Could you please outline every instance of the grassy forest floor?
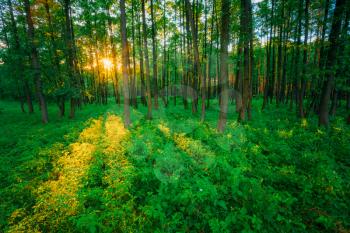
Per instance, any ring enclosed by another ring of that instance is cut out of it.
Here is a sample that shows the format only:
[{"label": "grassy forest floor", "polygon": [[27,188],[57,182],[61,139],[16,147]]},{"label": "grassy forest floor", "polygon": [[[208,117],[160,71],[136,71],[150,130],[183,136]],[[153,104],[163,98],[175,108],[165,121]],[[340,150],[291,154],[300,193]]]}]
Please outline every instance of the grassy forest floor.
[{"label": "grassy forest floor", "polygon": [[268,107],[264,112],[260,111],[261,102],[254,102],[253,121],[243,124],[237,123],[235,113],[231,110],[227,130],[222,134],[216,131],[218,111],[214,102],[208,110],[206,123],[200,123],[199,116],[194,116],[180,105],[154,111],[154,120],[145,121],[146,107],[131,110],[133,125],[128,131],[122,124],[122,108],[111,102],[108,106],[89,105],[78,111],[76,119],[58,119],[56,105],[49,106],[50,121],[49,125],[42,125],[38,111],[32,115],[20,113],[18,103],[10,102],[0,102],[1,113],[0,142],[0,232],[302,232],[350,232],[350,128],[344,122],[341,111],[338,118],[333,119],[331,128],[327,130],[318,128],[316,116],[301,121],[286,107]]}]

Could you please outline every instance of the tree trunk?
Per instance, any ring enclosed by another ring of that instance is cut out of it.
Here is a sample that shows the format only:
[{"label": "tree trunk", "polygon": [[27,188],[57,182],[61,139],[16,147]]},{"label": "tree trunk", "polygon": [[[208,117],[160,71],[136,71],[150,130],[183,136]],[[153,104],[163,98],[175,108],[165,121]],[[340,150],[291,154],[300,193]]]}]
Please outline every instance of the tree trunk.
[{"label": "tree trunk", "polygon": [[221,64],[220,63],[221,72],[220,70],[221,88],[222,92],[220,96],[221,99],[220,104],[220,111],[218,125],[217,127],[220,132],[223,132],[225,128],[227,119],[228,101],[228,48],[229,40],[230,18],[230,0],[222,0],[221,11],[221,35],[220,40],[221,38],[220,60]]},{"label": "tree trunk", "polygon": [[73,45],[72,28],[70,13],[70,0],[64,0],[64,9],[66,28],[66,44],[67,54],[68,72],[69,78],[71,81],[70,85],[73,89],[73,93],[72,94],[71,92],[70,105],[70,118],[74,118],[75,114],[76,96],[75,98],[76,93],[74,93],[76,91],[77,85],[75,66],[75,61]]},{"label": "tree trunk", "polygon": [[[44,0],[44,6],[46,13],[47,20],[50,33],[51,49],[51,51],[53,55],[53,63],[55,71],[55,73],[58,77],[58,79],[56,79],[56,84],[57,88],[60,88],[61,83],[65,82],[64,81],[61,76],[61,73],[59,61],[59,56],[57,52],[57,45],[56,41],[54,37],[54,30],[52,22],[52,18],[50,10],[50,8],[48,0]],[[56,98],[58,99],[59,115],[61,117],[63,117],[65,113],[65,97],[64,95],[60,95]]]},{"label": "tree trunk", "polygon": [[44,124],[48,123],[48,117],[47,106],[45,98],[42,90],[41,71],[41,70],[37,48],[35,43],[34,28],[31,12],[29,0],[24,0],[24,4],[25,8],[27,25],[28,25],[27,32],[29,43],[31,54],[31,62],[32,68],[34,72],[34,78],[36,90],[39,100],[41,110],[42,120]]},{"label": "tree trunk", "polygon": [[142,14],[143,34],[143,42],[144,46],[143,47],[145,55],[145,59],[146,67],[145,71],[146,85],[147,106],[148,111],[147,112],[147,119],[152,119],[152,104],[151,93],[150,74],[150,68],[148,52],[147,37],[147,28],[145,14],[145,0],[141,0],[142,6]]},{"label": "tree trunk", "polygon": [[146,92],[145,90],[146,86],[145,82],[144,65],[144,55],[142,45],[141,24],[139,14],[137,15],[138,25],[138,38],[139,48],[139,52],[140,62],[139,60],[140,66],[140,70],[141,88],[141,103],[145,106],[147,105],[146,96]]},{"label": "tree trunk", "polygon": [[247,108],[248,120],[251,120],[252,116],[251,111],[253,92],[253,84],[254,64],[254,35],[253,20],[252,5],[251,0],[247,0],[248,27],[248,31],[249,47],[249,57],[249,92],[248,97]]},{"label": "tree trunk", "polygon": [[250,7],[251,5],[250,0],[241,0],[241,17],[240,22],[241,26],[240,29],[241,36],[243,40],[243,47],[244,57],[243,61],[244,61],[243,77],[242,82],[243,80],[243,86],[241,95],[242,97],[242,107],[240,108],[239,117],[239,121],[245,121],[247,110],[249,104],[250,94],[250,59],[249,52],[250,35],[251,31],[250,26]]},{"label": "tree trunk", "polygon": [[162,74],[161,93],[161,97],[163,101],[165,107],[167,107],[167,99],[165,98],[166,90],[166,85],[167,67],[167,63],[166,56],[167,58],[166,47],[166,8],[165,0],[163,0],[163,39],[163,59]]},{"label": "tree trunk", "polygon": [[153,90],[154,104],[154,108],[157,109],[158,109],[158,75],[157,56],[157,46],[156,35],[157,37],[156,28],[156,23],[154,17],[154,8],[153,1],[155,0],[150,0],[151,4],[151,10],[152,36],[152,49],[153,69]]},{"label": "tree trunk", "polygon": [[136,80],[136,67],[135,50],[136,50],[135,37],[134,12],[134,1],[131,2],[132,6],[132,52],[133,70],[133,74],[131,78],[131,100],[132,104],[136,109],[137,107],[137,99]]},{"label": "tree trunk", "polygon": [[204,45],[203,52],[204,54],[202,58],[203,68],[203,75],[201,75],[202,79],[200,84],[201,92],[201,119],[202,123],[205,119],[206,101],[206,79],[208,70],[207,69],[208,66],[206,65],[208,64],[207,57],[207,7],[208,9],[206,0],[205,2],[204,13],[205,14],[204,18],[205,24],[204,29],[205,27],[204,37],[203,42],[204,40]]},{"label": "tree trunk", "polygon": [[28,111],[29,113],[33,113],[34,111],[33,107],[31,94],[28,81],[24,78],[22,61],[20,53],[21,53],[20,44],[18,33],[17,26],[14,16],[12,4],[11,0],[8,0],[8,4],[11,22],[11,27],[14,40],[15,44],[14,43],[14,48],[16,52],[19,56],[18,55],[19,59],[15,61],[18,64],[19,68],[15,73],[19,72],[18,77],[19,75],[18,79],[23,76],[23,84],[24,94],[25,94],[28,107]]},{"label": "tree trunk", "polygon": [[266,68],[265,73],[264,92],[264,97],[263,101],[262,110],[265,108],[268,103],[268,101],[269,97],[273,96],[273,87],[272,80],[274,77],[270,74],[271,64],[271,51],[273,36],[274,20],[274,16],[275,0],[272,0],[272,10],[270,20],[270,24],[269,41],[268,45],[266,47]]},{"label": "tree trunk", "polygon": [[[346,0],[337,0],[333,17],[331,30],[329,38],[329,42],[330,46],[329,47],[326,66],[328,70],[334,69],[335,65],[336,65],[337,49],[339,45],[339,41],[338,39],[341,31],[341,27],[342,17],[344,11]],[[334,85],[335,79],[334,74],[336,73],[333,71],[328,72],[326,80],[324,82],[321,95],[321,99],[319,113],[319,125],[329,126],[329,114],[328,107],[330,99],[331,92]]]},{"label": "tree trunk", "polygon": [[213,34],[214,28],[214,22],[216,7],[216,2],[217,1],[213,0],[212,5],[212,10],[210,32],[210,39],[209,52],[207,68],[207,80],[208,84],[207,93],[207,106],[205,107],[209,108],[210,104],[211,94],[212,90],[211,85],[212,80],[211,77],[211,66],[212,62],[211,61],[213,48],[214,32]]},{"label": "tree trunk", "polygon": [[193,53],[194,57],[193,64],[193,75],[192,86],[193,90],[192,97],[192,113],[197,113],[197,106],[198,102],[197,91],[197,85],[199,78],[203,83],[201,72],[199,56],[198,43],[198,33],[197,29],[195,25],[195,21],[192,16],[193,14],[193,7],[189,1],[190,0],[185,0],[186,13],[187,17],[186,17],[189,22],[191,31],[192,43]]},{"label": "tree trunk", "polygon": [[122,46],[122,63],[123,83],[124,105],[124,125],[127,129],[131,123],[130,117],[129,100],[129,86],[128,82],[129,76],[129,68],[128,70],[129,64],[129,56],[128,45],[127,36],[126,21],[125,4],[125,0],[120,0],[120,12],[121,16],[120,23],[121,34]]},{"label": "tree trunk", "polygon": [[304,9],[305,23],[304,41],[303,56],[303,69],[301,79],[301,88],[299,92],[299,116],[300,118],[304,118],[305,117],[303,103],[303,99],[305,94],[306,84],[306,76],[308,60],[307,55],[308,57],[307,48],[308,43],[309,23],[309,10],[310,0],[305,0],[305,11]]}]

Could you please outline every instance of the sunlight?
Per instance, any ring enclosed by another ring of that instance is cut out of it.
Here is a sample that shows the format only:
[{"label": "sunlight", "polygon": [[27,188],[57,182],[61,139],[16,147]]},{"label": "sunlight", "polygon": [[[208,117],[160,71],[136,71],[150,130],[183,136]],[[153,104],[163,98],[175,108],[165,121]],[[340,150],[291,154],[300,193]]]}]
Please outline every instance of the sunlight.
[{"label": "sunlight", "polygon": [[85,70],[91,70],[91,66],[87,65],[83,67]]},{"label": "sunlight", "polygon": [[106,70],[110,70],[113,66],[113,62],[108,58],[102,58],[101,61],[103,65]]},{"label": "sunlight", "polygon": [[307,119],[302,119],[301,126],[305,128],[306,126],[307,128],[308,124]]},{"label": "sunlight", "polygon": [[[91,125],[80,133],[78,141],[70,143],[68,150],[62,151],[62,155],[58,159],[56,163],[55,174],[53,179],[49,179],[37,187],[37,198],[38,202],[33,206],[34,214],[28,215],[21,209],[17,209],[11,214],[10,219],[14,223],[11,227],[8,232],[36,232],[36,225],[46,221],[46,222],[57,223],[63,222],[68,218],[77,214],[79,203],[78,192],[83,186],[83,178],[87,176],[94,154],[97,148],[97,143],[100,139],[103,125],[103,118],[92,120]],[[19,216],[24,216],[19,222],[14,220]],[[52,228],[56,227],[52,223]]]}]

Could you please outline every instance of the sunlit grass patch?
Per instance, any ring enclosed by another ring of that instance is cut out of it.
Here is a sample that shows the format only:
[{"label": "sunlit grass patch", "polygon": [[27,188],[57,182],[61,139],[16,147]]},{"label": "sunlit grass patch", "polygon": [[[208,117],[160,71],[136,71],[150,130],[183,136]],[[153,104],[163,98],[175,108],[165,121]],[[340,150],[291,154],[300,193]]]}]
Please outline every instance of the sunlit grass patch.
[{"label": "sunlit grass patch", "polygon": [[291,138],[293,135],[293,129],[289,130],[286,130],[282,129],[283,130],[278,130],[277,132],[280,137],[286,139]]},{"label": "sunlit grass patch", "polygon": [[[336,124],[328,129],[316,128],[314,118],[308,118],[308,127],[302,127],[300,119],[285,115],[284,109],[273,111],[266,109],[266,113],[254,116],[252,121],[240,123],[230,116],[225,132],[220,134],[216,129],[217,113],[208,108],[207,120],[201,123],[198,116],[189,116],[191,110],[184,111],[182,106],[154,110],[153,121],[145,120],[146,107],[140,105],[133,116],[135,120],[129,129],[123,128],[122,109],[113,104],[106,106],[100,130],[88,127],[79,136],[78,132],[87,124],[75,124],[76,132],[64,137],[71,128],[50,133],[54,139],[29,133],[30,138],[22,138],[25,143],[20,143],[18,148],[13,148],[12,153],[18,153],[21,162],[7,179],[17,185],[7,189],[5,195],[0,196],[0,214],[4,213],[1,200],[3,196],[12,198],[11,220],[7,225],[12,225],[12,232],[216,232],[293,232],[332,232],[343,226],[344,230],[349,229],[348,211],[349,181],[349,160],[347,155],[349,150],[349,131],[345,123]],[[74,169],[78,170],[86,164],[82,179],[71,178],[75,172],[68,172]],[[80,152],[84,154],[78,156],[82,160],[74,161],[69,157]],[[73,187],[60,187],[70,179]],[[29,150],[31,141],[35,144],[36,151]],[[50,146],[41,148],[47,141],[52,142]],[[44,130],[37,130],[39,135],[48,133]],[[57,133],[66,140],[59,141]],[[91,157],[84,157],[92,152]]]},{"label": "sunlit grass patch", "polygon": [[123,145],[122,147],[121,143],[127,136],[128,138],[128,131],[124,126],[121,118],[115,115],[108,115],[108,116],[105,123],[105,141],[107,145],[105,151],[107,154],[112,153],[118,150],[123,150]]},{"label": "sunlit grass patch", "polygon": [[134,171],[133,165],[129,161],[125,154],[128,141],[130,135],[129,131],[125,128],[121,118],[112,114],[108,114],[103,129],[103,136],[98,149],[98,160],[101,165],[96,168],[101,175],[100,182],[91,186],[87,185],[83,191],[83,196],[80,197],[83,203],[80,204],[81,214],[75,218],[76,225],[81,232],[92,231],[104,231],[100,229],[112,229],[116,232],[126,231],[131,229],[129,224],[132,213],[128,212],[132,210],[133,200],[129,192]]},{"label": "sunlit grass patch", "polygon": [[159,125],[158,123],[158,128],[164,135],[166,137],[174,141],[175,145],[180,149],[185,152],[189,155],[192,156],[197,159],[202,159],[208,157],[215,157],[215,153],[211,151],[204,145],[200,141],[186,136],[185,133],[172,133],[169,127],[163,122],[162,121]]},{"label": "sunlit grass patch", "polygon": [[[64,152],[62,156],[56,161],[54,173],[56,177],[43,183],[35,192],[37,196],[36,203],[33,207],[32,213],[24,214],[23,209],[14,211],[10,218],[9,222],[15,223],[9,230],[9,232],[25,232],[48,231],[56,231],[66,224],[67,218],[76,214],[76,210],[78,205],[77,192],[82,186],[81,182],[83,177],[86,175],[92,156],[96,149],[96,144],[98,139],[101,135],[102,119],[92,121],[92,125],[81,132],[78,141],[69,145],[69,150]],[[16,219],[20,216],[26,216],[17,223],[16,224]]]},{"label": "sunlit grass patch", "polygon": [[105,154],[105,162],[107,167],[106,175],[104,178],[105,182],[109,183],[109,184],[114,186],[117,181],[123,182],[122,180],[124,176],[123,172],[128,170],[131,166],[128,160],[125,156],[125,147],[124,142],[128,139],[129,135],[129,130],[125,129],[121,118],[114,115],[109,115],[106,120],[105,125],[105,135],[104,142],[106,147],[103,151]]}]

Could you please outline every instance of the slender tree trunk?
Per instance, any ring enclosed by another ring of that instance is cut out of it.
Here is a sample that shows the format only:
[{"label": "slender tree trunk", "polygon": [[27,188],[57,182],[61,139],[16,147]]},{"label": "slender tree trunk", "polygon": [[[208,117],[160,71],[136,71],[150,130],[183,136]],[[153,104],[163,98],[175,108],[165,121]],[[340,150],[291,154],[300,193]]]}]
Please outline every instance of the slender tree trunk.
[{"label": "slender tree trunk", "polygon": [[[45,0],[44,4],[44,8],[45,8],[48,25],[50,33],[51,49],[53,56],[53,63],[56,75],[58,76],[58,79],[56,79],[56,84],[57,88],[60,88],[61,82],[62,84],[64,80],[62,79],[60,66],[59,61],[59,56],[57,52],[57,45],[56,41],[54,37],[54,30],[53,26],[51,13],[49,4],[48,0]],[[63,117],[65,113],[65,97],[64,95],[60,95],[56,98],[58,98],[59,116]]]},{"label": "slender tree trunk", "polygon": [[[175,65],[174,72],[174,76],[173,93],[173,100],[174,106],[176,106],[177,96],[177,77],[178,73],[177,56],[177,38],[176,36],[174,43],[174,61]],[[175,10],[175,16],[174,14],[175,20],[175,24],[177,21],[177,9],[176,5],[174,6]]]},{"label": "slender tree trunk", "polygon": [[264,98],[263,102],[262,109],[264,109],[268,103],[268,98],[271,96],[273,96],[273,89],[272,84],[273,86],[272,80],[273,78],[271,74],[271,50],[273,38],[273,32],[274,24],[273,19],[274,21],[274,16],[275,0],[272,0],[272,10],[270,20],[270,24],[269,41],[267,46],[266,47],[266,68],[265,73],[264,92]]},{"label": "slender tree trunk", "polygon": [[[329,47],[326,66],[328,71],[334,68],[336,64],[337,50],[339,43],[338,39],[341,31],[341,27],[342,17],[345,7],[346,0],[337,0],[333,17],[331,30],[329,38],[329,42],[330,46]],[[331,92],[334,85],[335,80],[334,73],[336,72],[329,72],[325,81],[324,82],[322,90],[319,114],[319,125],[329,126],[329,114],[328,107],[330,99]]]},{"label": "slender tree trunk", "polygon": [[209,108],[210,104],[211,94],[212,90],[211,85],[212,80],[211,75],[211,70],[212,58],[213,48],[214,32],[213,34],[214,28],[214,22],[216,7],[216,2],[217,1],[213,0],[212,5],[211,25],[210,28],[211,29],[210,36],[209,55],[207,67],[207,78],[208,82],[207,97],[207,108]]},{"label": "slender tree trunk", "polygon": [[136,81],[136,61],[135,54],[136,50],[135,37],[135,29],[134,20],[135,22],[134,15],[134,6],[135,2],[133,1],[131,2],[132,6],[132,53],[133,69],[133,73],[131,81],[131,96],[132,104],[136,109],[137,107],[137,98]]},{"label": "slender tree trunk", "polygon": [[129,76],[129,68],[128,70],[129,64],[129,56],[128,45],[127,36],[126,21],[125,4],[125,0],[120,0],[120,12],[121,16],[120,25],[121,32],[122,46],[122,63],[123,83],[124,105],[124,125],[127,129],[131,123],[130,117],[129,100],[129,86],[128,82]]},{"label": "slender tree trunk", "polygon": [[245,121],[246,116],[244,115],[246,114],[249,103],[250,93],[250,58],[249,54],[250,32],[251,34],[250,25],[250,15],[249,17],[250,11],[250,0],[241,0],[241,17],[240,21],[241,27],[241,31],[240,31],[243,42],[244,59],[243,80],[242,99],[242,107],[240,108],[239,117],[239,121]]},{"label": "slender tree trunk", "polygon": [[197,106],[198,102],[197,91],[197,86],[198,80],[199,80],[203,81],[201,77],[202,77],[201,72],[199,56],[198,43],[198,33],[197,29],[195,25],[195,21],[192,16],[193,14],[193,8],[190,3],[189,0],[185,0],[185,4],[186,10],[187,20],[189,20],[190,28],[191,29],[192,45],[194,58],[193,65],[193,83],[192,88],[193,86],[192,101],[192,113],[197,113]]},{"label": "slender tree trunk", "polygon": [[162,83],[161,87],[162,89],[161,93],[161,97],[163,101],[165,107],[167,107],[167,100],[165,97],[166,87],[165,82],[166,84],[167,67],[167,63],[166,56],[167,58],[166,47],[166,9],[166,2],[167,1],[163,0],[163,37],[164,35],[163,42],[163,57],[162,76]]},{"label": "slender tree trunk", "polygon": [[289,29],[290,15],[290,9],[287,9],[288,13],[287,24],[285,28],[284,26],[283,41],[284,39],[283,51],[283,55],[282,76],[280,93],[279,97],[280,101],[278,101],[284,103],[286,94],[285,95],[286,90],[287,80],[286,81],[287,75],[287,61],[288,63],[287,56],[287,48],[288,38],[288,34],[287,30]]},{"label": "slender tree trunk", "polygon": [[145,90],[146,86],[145,82],[144,65],[144,55],[142,45],[141,25],[140,19],[139,15],[137,16],[138,24],[138,38],[139,48],[139,52],[140,62],[139,60],[140,66],[140,70],[141,88],[141,103],[146,106],[147,105],[146,96],[146,92]]},{"label": "slender tree trunk", "polygon": [[326,35],[328,18],[330,4],[330,0],[326,0],[325,4],[324,8],[325,7],[324,15],[322,27],[321,39],[320,48],[321,46],[320,52],[319,69],[322,71],[325,65],[326,59],[326,55],[325,46],[324,44]]},{"label": "slender tree trunk", "polygon": [[220,64],[221,69],[220,73],[222,92],[220,96],[221,99],[220,104],[220,112],[219,116],[218,127],[217,127],[220,132],[223,132],[225,128],[227,119],[228,101],[228,46],[229,42],[230,16],[230,0],[222,0],[221,11],[221,41],[220,58],[221,66]]},{"label": "slender tree trunk", "polygon": [[307,48],[308,43],[309,23],[309,10],[310,0],[305,0],[305,8],[304,12],[305,18],[305,26],[304,39],[303,58],[303,67],[301,79],[301,87],[299,95],[299,116],[300,118],[304,118],[305,116],[304,112],[303,101],[305,93],[306,85],[306,80],[305,76],[306,76],[308,60],[307,55],[308,57]]},{"label": "slender tree trunk", "polygon": [[157,54],[157,44],[156,35],[157,37],[156,28],[156,24],[154,16],[154,0],[150,0],[151,6],[151,12],[152,32],[152,49],[153,69],[153,90],[154,104],[154,108],[157,109],[158,109],[158,77]]},{"label": "slender tree trunk", "polygon": [[338,91],[336,90],[334,90],[333,95],[331,106],[330,110],[330,114],[331,116],[335,116],[338,102]]},{"label": "slender tree trunk", "polygon": [[[283,36],[283,31],[284,27],[283,20],[278,27],[279,31],[278,33],[279,35],[277,49],[277,76],[276,95],[276,105],[278,106],[280,102],[280,98],[282,86],[282,61],[283,63],[282,56],[282,48],[283,40],[282,42]],[[282,0],[282,8],[280,18],[283,19],[284,17],[284,0]]]},{"label": "slender tree trunk", "polygon": [[148,52],[147,37],[147,28],[145,14],[145,0],[141,0],[142,6],[142,14],[143,34],[143,42],[144,46],[143,47],[145,55],[145,61],[146,67],[145,71],[146,85],[147,108],[148,108],[147,115],[147,119],[152,119],[152,106],[151,93],[150,74],[150,68]]},{"label": "slender tree trunk", "polygon": [[70,13],[70,0],[64,0],[64,9],[66,28],[66,38],[67,56],[68,70],[69,78],[71,81],[70,85],[73,89],[73,93],[71,93],[70,104],[70,118],[74,118],[75,114],[75,108],[77,103],[75,95],[76,95],[75,90],[76,92],[77,84],[75,67],[74,62],[75,64],[74,51],[73,44],[72,31],[72,27]]},{"label": "slender tree trunk", "polygon": [[241,38],[239,38],[237,49],[237,58],[238,56],[237,65],[236,77],[235,88],[235,96],[236,108],[236,112],[240,114],[240,113],[242,110],[242,97],[243,87],[242,72],[242,68],[243,68],[241,63],[242,57],[243,48],[242,47],[243,39]]},{"label": "slender tree trunk", "polygon": [[[192,56],[193,51],[192,50],[192,45],[191,40],[192,40],[191,36],[190,25],[190,21],[187,7],[186,2],[186,0],[184,0],[183,8],[184,12],[185,21],[186,35],[186,39],[184,43],[184,48],[186,49],[187,53],[185,57],[186,57],[186,69],[184,86],[185,88],[185,92],[186,106],[187,104],[187,98],[189,94],[192,99],[192,111],[194,106],[195,106],[193,102],[194,102],[195,88],[193,87],[194,83],[193,78],[194,74],[193,73],[193,68],[191,70],[190,67],[195,67],[194,66]],[[190,86],[191,87],[193,88],[191,90]]]},{"label": "slender tree trunk", "polygon": [[185,35],[185,27],[187,30],[187,20],[185,23],[185,13],[184,0],[182,0],[181,3],[182,8],[180,8],[181,10],[180,17],[181,33],[182,37],[181,38],[181,44],[180,48],[182,72],[181,74],[182,76],[181,84],[182,97],[183,101],[184,109],[187,109],[188,107],[187,94],[187,88],[188,90],[187,83],[187,68],[186,63],[188,59],[188,53],[186,57],[184,54],[185,54],[186,46],[186,42],[185,42],[187,37],[183,36]]},{"label": "slender tree trunk", "polygon": [[23,84],[24,94],[25,94],[28,107],[28,111],[29,113],[33,113],[34,111],[31,94],[28,81],[24,78],[23,69],[23,63],[22,65],[23,60],[22,60],[20,55],[21,51],[19,38],[18,34],[17,25],[14,16],[12,4],[11,0],[7,0],[8,4],[11,22],[12,35],[14,39],[14,47],[15,51],[19,54],[19,59],[15,61],[18,64],[19,68],[15,73],[19,72],[18,76],[23,78]]},{"label": "slender tree trunk", "polygon": [[248,32],[249,46],[249,55],[249,92],[248,97],[247,108],[248,120],[251,120],[252,116],[251,111],[253,92],[253,84],[254,64],[254,37],[253,20],[252,5],[251,0],[247,0],[248,28]]},{"label": "slender tree trunk", "polygon": [[202,123],[205,119],[206,103],[206,86],[207,68],[208,61],[207,54],[207,1],[205,1],[204,14],[205,14],[204,18],[205,24],[204,29],[205,27],[204,36],[204,40],[203,38],[204,44],[202,61],[203,67],[203,75],[201,75],[202,79],[200,84],[201,92],[201,119]]},{"label": "slender tree trunk", "polygon": [[31,62],[32,68],[34,72],[34,78],[36,90],[39,100],[41,110],[42,120],[44,124],[48,123],[48,117],[47,106],[45,98],[42,90],[41,71],[41,70],[37,48],[35,42],[34,28],[30,6],[29,0],[24,0],[24,4],[26,15],[27,27],[28,25],[27,31],[29,43],[31,54]]},{"label": "slender tree trunk", "polygon": [[108,6],[107,12],[108,22],[108,26],[110,35],[109,40],[111,47],[112,61],[114,65],[114,66],[112,70],[113,74],[112,75],[113,85],[113,89],[116,103],[119,104],[120,104],[119,84],[118,75],[118,71],[116,66],[117,62],[117,60],[116,49],[113,35],[112,24],[109,7]]}]

